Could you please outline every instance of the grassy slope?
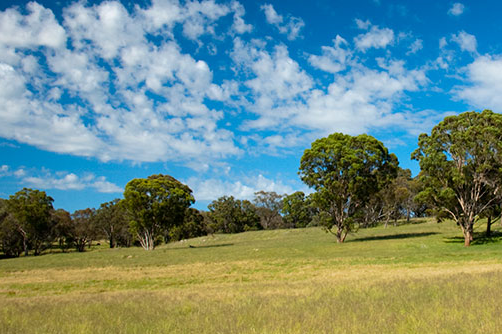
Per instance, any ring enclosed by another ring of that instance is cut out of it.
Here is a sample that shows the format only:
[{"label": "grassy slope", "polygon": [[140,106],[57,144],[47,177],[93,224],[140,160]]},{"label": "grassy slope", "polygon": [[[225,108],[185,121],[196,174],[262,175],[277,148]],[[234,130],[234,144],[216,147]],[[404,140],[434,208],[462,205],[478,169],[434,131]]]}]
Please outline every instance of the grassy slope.
[{"label": "grassy slope", "polygon": [[54,254],[0,261],[0,333],[7,333],[311,333],[416,333],[499,333],[502,323],[499,315],[502,304],[502,258],[500,242],[481,243],[464,249],[459,229],[451,223],[426,222],[396,227],[367,229],[350,236],[344,245],[335,244],[334,237],[316,228],[293,230],[263,231],[205,237],[160,247],[151,253],[138,248],[112,250],[103,248],[84,253]]}]

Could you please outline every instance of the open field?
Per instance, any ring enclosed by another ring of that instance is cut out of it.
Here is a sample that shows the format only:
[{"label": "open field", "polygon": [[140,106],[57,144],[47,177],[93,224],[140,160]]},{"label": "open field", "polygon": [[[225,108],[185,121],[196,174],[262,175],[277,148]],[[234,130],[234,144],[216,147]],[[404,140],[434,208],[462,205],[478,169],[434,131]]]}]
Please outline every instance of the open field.
[{"label": "open field", "polygon": [[[497,238],[476,243],[469,248],[464,248],[460,230],[453,224],[422,221],[420,223],[386,228],[380,227],[362,230],[350,236],[345,244],[336,244],[334,237],[317,228],[250,232],[234,235],[215,235],[162,246],[149,253],[139,248],[115,249],[97,248],[85,253],[49,254],[43,256],[0,260],[0,333],[500,333],[502,328],[502,242]],[[494,233],[501,235],[498,223]]]}]

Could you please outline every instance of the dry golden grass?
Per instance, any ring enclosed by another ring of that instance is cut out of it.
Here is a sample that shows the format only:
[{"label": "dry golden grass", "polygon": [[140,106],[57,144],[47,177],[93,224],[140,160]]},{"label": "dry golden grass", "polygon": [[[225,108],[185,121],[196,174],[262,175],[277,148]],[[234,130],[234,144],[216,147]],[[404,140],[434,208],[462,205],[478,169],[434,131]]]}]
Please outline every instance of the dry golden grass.
[{"label": "dry golden grass", "polygon": [[263,232],[194,240],[190,242],[200,248],[188,248],[186,243],[173,244],[150,253],[135,249],[111,250],[102,249],[84,254],[56,254],[33,258],[22,258],[0,262],[0,333],[501,333],[502,319],[499,315],[502,304],[502,256],[499,242],[487,243],[466,249],[452,241],[457,232],[454,226],[425,223],[388,229],[363,230],[345,245],[338,245],[317,229]]}]

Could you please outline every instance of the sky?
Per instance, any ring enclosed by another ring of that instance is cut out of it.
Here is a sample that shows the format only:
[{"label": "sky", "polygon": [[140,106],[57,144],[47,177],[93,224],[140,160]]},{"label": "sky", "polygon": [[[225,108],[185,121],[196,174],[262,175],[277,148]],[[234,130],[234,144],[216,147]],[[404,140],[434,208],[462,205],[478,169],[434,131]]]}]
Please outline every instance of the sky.
[{"label": "sky", "polygon": [[410,160],[420,133],[427,133],[446,116],[474,110],[502,111],[502,26],[499,18],[502,8],[501,1],[413,1],[368,0],[256,1],[173,0],[79,1],[62,0],[37,2],[2,0],[0,4],[0,198],[7,198],[24,187],[43,190],[54,199],[54,206],[71,212],[120,198],[128,181],[154,174],[169,174],[193,189],[196,208],[205,209],[211,201],[225,195],[251,200],[257,190],[274,191],[281,194],[310,190],[299,180],[298,169],[301,156],[313,141],[335,132],[357,135],[367,133],[382,141],[398,158],[402,167],[418,173],[418,163]]}]

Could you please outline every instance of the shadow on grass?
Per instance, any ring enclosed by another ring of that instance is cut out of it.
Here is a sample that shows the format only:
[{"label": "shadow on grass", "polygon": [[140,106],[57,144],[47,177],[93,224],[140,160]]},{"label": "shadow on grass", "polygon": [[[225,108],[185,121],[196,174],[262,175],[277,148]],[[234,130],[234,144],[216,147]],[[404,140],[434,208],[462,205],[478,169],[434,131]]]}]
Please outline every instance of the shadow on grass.
[{"label": "shadow on grass", "polygon": [[419,233],[406,233],[387,235],[376,236],[372,236],[360,238],[349,240],[346,242],[360,242],[364,241],[381,240],[403,239],[411,238],[424,237],[439,234],[436,232],[423,232]]},{"label": "shadow on grass", "polygon": [[[487,235],[483,232],[474,233],[473,240],[470,245],[478,245],[494,243],[498,243],[502,241],[502,232],[496,231],[492,231],[491,235],[489,236],[485,236]],[[454,237],[446,238],[443,239],[445,243],[453,243],[464,244],[464,237],[462,236],[458,236]]]},{"label": "shadow on grass", "polygon": [[200,245],[196,246],[192,245],[188,245],[189,248],[210,248],[225,247],[235,245],[232,243],[225,243],[223,244],[205,245]]}]

